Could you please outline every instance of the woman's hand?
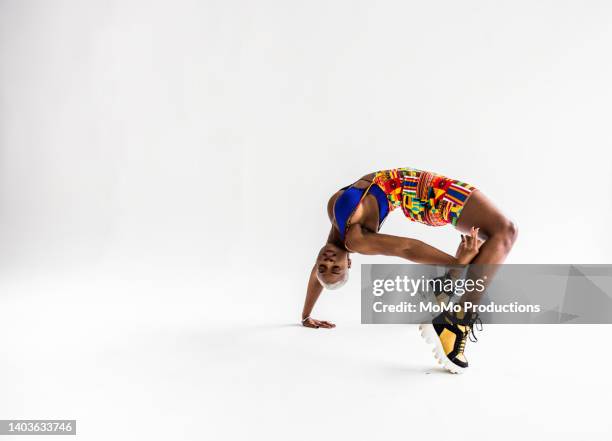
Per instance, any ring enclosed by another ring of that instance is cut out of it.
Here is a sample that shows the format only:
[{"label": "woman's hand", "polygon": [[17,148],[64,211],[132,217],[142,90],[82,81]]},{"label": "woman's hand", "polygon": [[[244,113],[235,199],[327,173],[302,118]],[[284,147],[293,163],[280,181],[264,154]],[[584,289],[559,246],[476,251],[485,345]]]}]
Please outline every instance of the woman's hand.
[{"label": "woman's hand", "polygon": [[313,319],[309,317],[306,318],[306,319],[302,321],[302,325],[306,327],[313,328],[332,328],[336,327],[336,325],[330,322],[326,321]]},{"label": "woman's hand", "polygon": [[459,264],[467,264],[471,262],[474,257],[478,254],[480,246],[482,245],[483,241],[478,238],[479,228],[472,227],[469,234],[461,235],[461,242],[457,250],[456,257]]}]

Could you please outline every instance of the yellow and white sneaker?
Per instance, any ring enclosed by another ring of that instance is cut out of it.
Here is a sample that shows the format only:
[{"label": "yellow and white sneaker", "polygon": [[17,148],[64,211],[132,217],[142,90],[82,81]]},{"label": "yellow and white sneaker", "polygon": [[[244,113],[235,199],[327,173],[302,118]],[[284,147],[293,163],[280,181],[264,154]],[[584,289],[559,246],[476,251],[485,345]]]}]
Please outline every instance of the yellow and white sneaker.
[{"label": "yellow and white sneaker", "polygon": [[[476,314],[465,315],[458,313],[443,312],[434,318],[431,323],[423,324],[419,326],[420,333],[427,343],[434,345],[433,353],[438,362],[446,369],[453,373],[462,373],[469,365],[464,353],[468,338],[474,342],[478,340],[475,336],[473,327],[477,321],[481,323]],[[461,319],[457,316],[463,316]]]}]

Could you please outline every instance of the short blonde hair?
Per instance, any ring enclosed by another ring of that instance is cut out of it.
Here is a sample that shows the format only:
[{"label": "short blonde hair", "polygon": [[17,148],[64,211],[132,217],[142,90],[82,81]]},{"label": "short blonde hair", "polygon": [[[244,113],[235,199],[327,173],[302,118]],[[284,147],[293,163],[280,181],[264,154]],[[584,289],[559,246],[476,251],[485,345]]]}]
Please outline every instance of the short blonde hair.
[{"label": "short blonde hair", "polygon": [[325,289],[332,290],[339,289],[347,283],[349,275],[348,272],[348,268],[344,273],[344,275],[342,279],[337,282],[331,283],[326,282],[322,280],[318,272],[316,275],[318,280]]}]

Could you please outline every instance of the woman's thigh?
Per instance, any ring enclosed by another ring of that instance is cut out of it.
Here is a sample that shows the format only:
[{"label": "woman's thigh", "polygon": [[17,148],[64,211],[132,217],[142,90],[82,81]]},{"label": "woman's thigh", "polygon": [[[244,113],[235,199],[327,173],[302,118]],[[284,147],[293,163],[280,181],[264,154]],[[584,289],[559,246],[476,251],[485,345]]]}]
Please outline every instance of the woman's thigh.
[{"label": "woman's thigh", "polygon": [[485,196],[483,192],[479,190],[475,190],[470,196],[466,202],[460,214],[456,227],[460,231],[466,233],[473,227],[479,227],[481,233],[485,238],[504,230],[510,223],[509,219],[498,209],[490,199]]}]

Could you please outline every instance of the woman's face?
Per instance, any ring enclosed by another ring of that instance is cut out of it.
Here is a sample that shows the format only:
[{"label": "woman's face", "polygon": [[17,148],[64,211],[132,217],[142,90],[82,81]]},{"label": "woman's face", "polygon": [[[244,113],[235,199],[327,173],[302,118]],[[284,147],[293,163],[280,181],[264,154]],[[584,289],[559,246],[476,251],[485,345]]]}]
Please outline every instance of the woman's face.
[{"label": "woman's face", "polygon": [[326,244],[320,251],[317,257],[316,264],[316,269],[318,278],[328,284],[333,284],[345,279],[346,273],[350,267],[351,263],[348,252],[332,244]]}]

